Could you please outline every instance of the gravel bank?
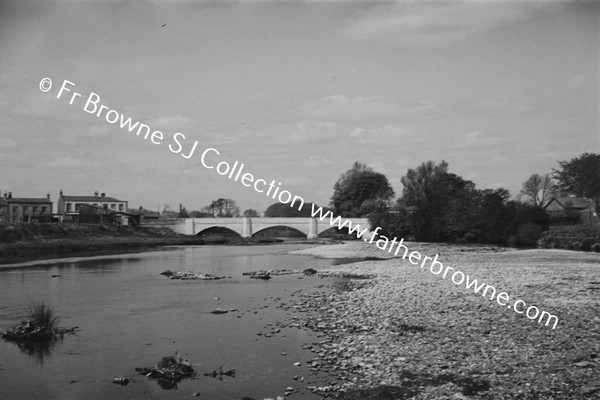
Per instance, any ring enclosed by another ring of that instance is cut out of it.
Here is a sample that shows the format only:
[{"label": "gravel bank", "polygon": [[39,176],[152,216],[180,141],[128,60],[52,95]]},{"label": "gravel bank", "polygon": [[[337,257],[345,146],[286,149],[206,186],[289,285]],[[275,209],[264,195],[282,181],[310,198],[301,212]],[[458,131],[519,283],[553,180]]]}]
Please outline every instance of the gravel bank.
[{"label": "gravel bank", "polygon": [[[308,361],[315,372],[332,373],[338,377],[330,385],[308,388],[314,392],[351,399],[600,399],[600,258],[597,254],[558,250],[508,250],[489,247],[459,246],[409,243],[408,248],[432,257],[439,252],[439,261],[510,294],[510,304],[519,299],[557,316],[560,322],[554,330],[465,288],[408,262],[397,258],[378,261],[368,261],[333,267],[332,272],[376,275],[374,279],[350,280],[337,293],[306,294],[298,293],[292,307],[304,321],[304,326],[319,332],[323,339],[311,348],[316,358]],[[320,257],[390,257],[387,253],[365,243],[351,242],[346,244],[324,246],[292,252]]]}]

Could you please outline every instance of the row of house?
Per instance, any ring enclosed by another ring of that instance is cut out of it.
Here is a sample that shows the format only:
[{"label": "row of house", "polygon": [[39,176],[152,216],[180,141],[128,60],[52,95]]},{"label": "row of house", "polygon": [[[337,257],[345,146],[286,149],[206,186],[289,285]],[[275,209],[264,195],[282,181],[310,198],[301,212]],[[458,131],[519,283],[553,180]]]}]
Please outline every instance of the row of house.
[{"label": "row of house", "polygon": [[129,224],[129,218],[134,216],[128,212],[128,202],[107,196],[103,193],[95,192],[93,196],[79,196],[66,195],[60,189],[56,212],[53,212],[53,203],[49,194],[41,198],[35,198],[13,197],[12,192],[6,192],[0,198],[0,223],[15,223],[24,222],[28,223],[69,222],[85,222],[79,219],[93,220],[109,219],[116,224]]}]

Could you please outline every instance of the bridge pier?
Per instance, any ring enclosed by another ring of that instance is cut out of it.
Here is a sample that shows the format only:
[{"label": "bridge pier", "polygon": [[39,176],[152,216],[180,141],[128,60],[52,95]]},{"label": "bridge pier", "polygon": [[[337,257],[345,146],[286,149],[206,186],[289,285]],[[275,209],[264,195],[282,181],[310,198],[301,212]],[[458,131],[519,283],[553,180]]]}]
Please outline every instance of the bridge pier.
[{"label": "bridge pier", "polygon": [[308,228],[307,239],[317,239],[318,237],[318,227],[316,218],[310,218],[308,222]]},{"label": "bridge pier", "polygon": [[243,217],[241,233],[242,238],[247,238],[252,237],[252,222],[250,217]]}]

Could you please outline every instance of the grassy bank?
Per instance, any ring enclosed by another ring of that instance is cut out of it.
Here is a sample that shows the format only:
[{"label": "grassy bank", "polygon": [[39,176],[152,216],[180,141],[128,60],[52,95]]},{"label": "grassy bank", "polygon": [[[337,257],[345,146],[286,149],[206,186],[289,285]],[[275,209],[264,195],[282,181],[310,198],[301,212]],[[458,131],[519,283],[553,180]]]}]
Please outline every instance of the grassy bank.
[{"label": "grassy bank", "polygon": [[195,245],[225,243],[235,243],[235,239],[189,237],[184,235],[177,234],[168,229],[138,228],[119,226],[88,224],[11,224],[9,225],[0,225],[0,263],[5,263],[47,257],[60,257],[78,255],[82,254],[127,252],[170,245]]}]

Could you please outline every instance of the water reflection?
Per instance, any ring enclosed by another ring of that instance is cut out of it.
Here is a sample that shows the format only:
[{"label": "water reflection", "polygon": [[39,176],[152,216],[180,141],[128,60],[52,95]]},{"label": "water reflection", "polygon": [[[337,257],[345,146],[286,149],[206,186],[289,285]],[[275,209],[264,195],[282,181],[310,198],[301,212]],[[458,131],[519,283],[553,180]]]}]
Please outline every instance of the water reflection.
[{"label": "water reflection", "polygon": [[45,339],[32,341],[23,341],[13,342],[23,353],[35,359],[38,365],[43,365],[44,361],[52,356],[52,352],[58,341],[62,342],[63,338],[62,335],[58,337],[50,337]]}]

